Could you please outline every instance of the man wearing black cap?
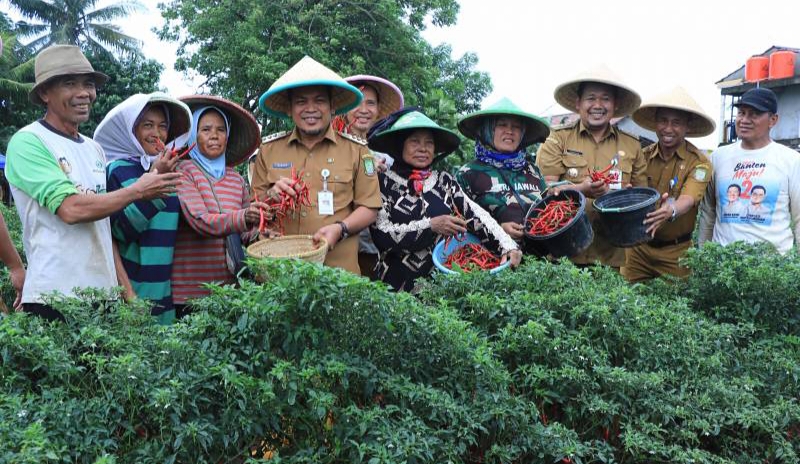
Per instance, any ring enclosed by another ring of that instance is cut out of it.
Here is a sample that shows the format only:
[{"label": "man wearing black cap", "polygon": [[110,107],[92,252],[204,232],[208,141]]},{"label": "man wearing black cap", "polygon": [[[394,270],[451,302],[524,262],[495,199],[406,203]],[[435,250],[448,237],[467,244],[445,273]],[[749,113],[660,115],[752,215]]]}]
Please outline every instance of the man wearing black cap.
[{"label": "man wearing black cap", "polygon": [[[778,104],[776,94],[769,89],[755,88],[746,92],[736,104],[737,110],[735,126],[739,139],[736,143],[719,148],[712,155],[713,175],[701,208],[699,244],[709,240],[726,245],[735,241],[758,242],[766,241],[772,244],[782,253],[787,253],[793,246],[800,246],[800,153],[771,140],[770,131],[778,122]],[[739,186],[742,200],[749,201],[754,194],[760,201],[759,214],[725,215],[723,211],[729,201],[726,191],[732,186]]]}]

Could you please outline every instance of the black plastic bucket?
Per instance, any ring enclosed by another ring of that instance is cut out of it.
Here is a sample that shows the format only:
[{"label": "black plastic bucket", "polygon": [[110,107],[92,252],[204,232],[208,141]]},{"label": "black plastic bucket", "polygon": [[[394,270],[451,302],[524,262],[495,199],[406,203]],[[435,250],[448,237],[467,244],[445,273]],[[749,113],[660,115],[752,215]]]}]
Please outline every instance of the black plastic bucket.
[{"label": "black plastic bucket", "polygon": [[[589,247],[594,237],[594,233],[585,209],[586,205],[586,200],[582,193],[575,190],[564,190],[558,195],[545,197],[530,207],[524,221],[524,234],[525,250],[541,256],[549,255],[555,258],[575,256]],[[528,220],[537,217],[540,210],[545,209],[550,201],[564,200],[570,199],[579,205],[578,213],[562,228],[548,235],[529,235]]]},{"label": "black plastic bucket", "polygon": [[595,199],[593,206],[599,214],[598,224],[604,236],[615,247],[632,247],[651,240],[651,236],[645,232],[647,227],[643,223],[646,215],[656,209],[656,204],[660,197],[659,191],[645,187],[635,187],[613,191]]}]

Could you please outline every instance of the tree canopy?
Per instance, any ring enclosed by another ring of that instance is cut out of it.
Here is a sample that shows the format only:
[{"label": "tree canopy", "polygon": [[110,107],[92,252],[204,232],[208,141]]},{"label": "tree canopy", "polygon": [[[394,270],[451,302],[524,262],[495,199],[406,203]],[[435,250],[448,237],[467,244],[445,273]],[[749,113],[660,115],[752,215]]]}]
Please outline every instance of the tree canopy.
[{"label": "tree canopy", "polygon": [[160,38],[179,42],[177,70],[192,71],[206,77],[206,84],[213,91],[255,111],[257,99],[285,71],[307,54],[343,76],[365,73],[389,78],[403,90],[407,104],[423,104],[432,89],[441,89],[443,97],[453,101],[458,112],[475,110],[492,87],[488,75],[475,70],[476,55],[468,53],[454,61],[449,45],[431,46],[420,34],[428,20],[437,27],[455,24],[459,4],[452,0],[234,0],[223,2],[212,0],[174,0],[161,6],[167,24],[159,31]]},{"label": "tree canopy", "polygon": [[97,54],[120,52],[124,54],[134,54],[139,52],[140,41],[121,32],[120,28],[109,21],[126,17],[129,13],[142,9],[141,4],[134,0],[127,0],[95,9],[98,0],[8,0],[26,20],[17,23],[16,32],[21,38],[32,37],[33,41],[26,45],[35,52],[54,44],[67,44],[78,45]]}]

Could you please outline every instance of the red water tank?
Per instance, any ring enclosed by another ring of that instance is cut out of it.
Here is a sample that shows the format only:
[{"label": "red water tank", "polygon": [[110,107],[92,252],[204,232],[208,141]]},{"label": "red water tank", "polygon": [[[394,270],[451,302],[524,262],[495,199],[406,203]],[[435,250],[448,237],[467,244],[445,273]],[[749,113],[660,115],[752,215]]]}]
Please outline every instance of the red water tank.
[{"label": "red water tank", "polygon": [[796,56],[795,52],[787,50],[773,52],[770,56],[769,69],[769,79],[781,79],[793,77],[794,75],[795,62]]},{"label": "red water tank", "polygon": [[747,60],[745,67],[745,81],[750,82],[756,82],[764,80],[769,77],[770,58],[765,56],[753,56]]}]

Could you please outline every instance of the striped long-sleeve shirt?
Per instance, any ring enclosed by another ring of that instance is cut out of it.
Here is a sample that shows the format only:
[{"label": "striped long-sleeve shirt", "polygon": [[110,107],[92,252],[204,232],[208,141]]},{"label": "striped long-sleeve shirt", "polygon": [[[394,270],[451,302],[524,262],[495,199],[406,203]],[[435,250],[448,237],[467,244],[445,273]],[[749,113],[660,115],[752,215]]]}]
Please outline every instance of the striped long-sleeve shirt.
[{"label": "striped long-sleeve shirt", "polygon": [[[164,199],[142,200],[130,204],[111,216],[112,235],[118,244],[122,262],[137,296],[150,300],[155,303],[151,313],[159,316],[163,323],[170,322],[174,317],[171,284],[173,253],[175,247],[180,209],[178,197],[173,195]],[[140,164],[125,160],[117,160],[107,166],[107,190],[111,192],[128,186],[137,181],[145,172]]]},{"label": "striped long-sleeve shirt", "polygon": [[228,270],[225,258],[224,237],[232,233],[241,233],[244,243],[257,232],[248,227],[245,221],[245,210],[249,204],[249,197],[244,180],[233,168],[228,167],[223,178],[219,180],[213,180],[193,161],[187,160],[180,163],[177,169],[182,175],[178,190],[183,219],[179,224],[172,279],[174,299],[176,304],[185,304],[187,300],[204,296],[210,293],[201,285],[212,282],[225,283],[232,282],[234,278]]}]

